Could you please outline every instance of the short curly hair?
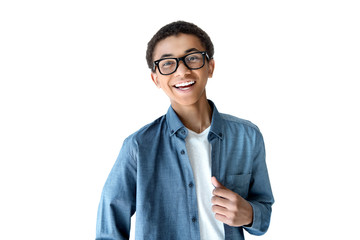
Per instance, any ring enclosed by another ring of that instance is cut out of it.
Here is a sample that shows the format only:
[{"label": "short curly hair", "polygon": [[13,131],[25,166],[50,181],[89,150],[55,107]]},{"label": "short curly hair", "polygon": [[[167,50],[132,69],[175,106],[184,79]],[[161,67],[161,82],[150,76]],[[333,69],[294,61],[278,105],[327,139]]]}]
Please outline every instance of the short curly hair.
[{"label": "short curly hair", "polygon": [[146,60],[149,68],[154,72],[153,53],[155,48],[158,42],[170,36],[175,36],[181,33],[194,35],[198,37],[205,48],[208,55],[211,60],[214,54],[214,47],[212,42],[208,34],[197,26],[195,24],[183,21],[177,21],[166,25],[159,30],[152,38],[148,43],[147,47],[146,56]]}]

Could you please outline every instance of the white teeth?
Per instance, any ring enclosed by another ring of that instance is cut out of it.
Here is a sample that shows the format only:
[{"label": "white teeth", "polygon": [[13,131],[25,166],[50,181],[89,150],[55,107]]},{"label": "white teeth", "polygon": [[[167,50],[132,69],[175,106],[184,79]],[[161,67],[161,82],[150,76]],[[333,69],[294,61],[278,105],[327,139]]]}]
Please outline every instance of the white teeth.
[{"label": "white teeth", "polygon": [[175,87],[183,87],[191,85],[195,83],[194,81],[189,81],[191,82],[179,83],[181,84],[176,84]]}]

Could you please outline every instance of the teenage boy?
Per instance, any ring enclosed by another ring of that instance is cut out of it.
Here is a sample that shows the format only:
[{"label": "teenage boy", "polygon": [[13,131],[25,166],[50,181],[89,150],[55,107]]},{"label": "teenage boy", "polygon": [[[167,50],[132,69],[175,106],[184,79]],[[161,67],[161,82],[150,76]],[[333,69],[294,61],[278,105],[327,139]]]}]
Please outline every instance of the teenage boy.
[{"label": "teenage boy", "polygon": [[177,21],[169,24],[160,29],[149,42],[146,56],[148,65],[152,71],[151,77],[156,86],[164,91],[170,99],[171,105],[165,115],[152,122],[125,139],[121,151],[104,187],[98,211],[96,240],[129,239],[131,216],[136,212],[135,239],[173,240],[208,239],[244,239],[243,229],[254,235],[260,235],[265,233],[270,223],[271,207],[274,202],[265,161],[265,150],[262,136],[258,128],[250,122],[228,115],[219,113],[213,102],[207,99],[205,89],[208,78],[212,77],[214,69],[214,48],[209,36],[197,26],[189,22]]}]

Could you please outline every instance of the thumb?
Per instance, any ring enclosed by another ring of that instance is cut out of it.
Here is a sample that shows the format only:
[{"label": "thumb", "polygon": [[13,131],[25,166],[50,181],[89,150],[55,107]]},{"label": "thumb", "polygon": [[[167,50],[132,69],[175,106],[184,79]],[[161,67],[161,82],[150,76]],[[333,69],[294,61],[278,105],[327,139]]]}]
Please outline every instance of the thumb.
[{"label": "thumb", "polygon": [[213,176],[211,179],[211,181],[214,187],[216,188],[221,187],[225,187],[216,179],[217,178]]}]

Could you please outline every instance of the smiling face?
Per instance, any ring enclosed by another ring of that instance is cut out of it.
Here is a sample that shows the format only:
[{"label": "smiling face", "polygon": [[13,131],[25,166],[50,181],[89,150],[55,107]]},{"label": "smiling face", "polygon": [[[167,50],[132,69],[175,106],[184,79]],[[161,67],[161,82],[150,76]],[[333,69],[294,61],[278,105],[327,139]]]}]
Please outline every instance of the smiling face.
[{"label": "smiling face", "polygon": [[[155,72],[151,73],[152,80],[153,80],[157,87],[161,88],[167,95],[170,99],[171,103],[174,108],[183,106],[187,106],[195,104],[202,100],[206,100],[205,88],[207,83],[207,79],[212,77],[214,66],[214,59],[209,60],[205,60],[205,64],[201,69],[191,70],[186,67],[182,61],[179,62],[178,69],[173,73],[169,75],[161,75],[157,66]],[[201,43],[198,37],[194,35],[184,34],[179,34],[177,35],[168,37],[158,42],[154,50],[153,59],[156,60],[163,58],[178,58],[194,52],[204,51],[206,50]]]}]

